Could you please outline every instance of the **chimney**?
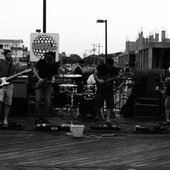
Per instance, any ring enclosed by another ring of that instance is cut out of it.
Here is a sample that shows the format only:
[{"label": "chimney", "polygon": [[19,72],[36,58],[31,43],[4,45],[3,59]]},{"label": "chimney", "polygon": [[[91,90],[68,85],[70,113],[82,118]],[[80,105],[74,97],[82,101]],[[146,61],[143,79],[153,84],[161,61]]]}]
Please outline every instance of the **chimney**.
[{"label": "chimney", "polygon": [[166,31],[164,30],[162,30],[162,41],[163,43],[166,39],[166,35],[165,37]]},{"label": "chimney", "polygon": [[159,42],[159,34],[157,32],[155,35],[155,42]]},{"label": "chimney", "polygon": [[153,35],[149,35],[149,42],[153,42]]},{"label": "chimney", "polygon": [[126,41],[126,51],[129,51],[130,47],[130,42],[128,41]]}]

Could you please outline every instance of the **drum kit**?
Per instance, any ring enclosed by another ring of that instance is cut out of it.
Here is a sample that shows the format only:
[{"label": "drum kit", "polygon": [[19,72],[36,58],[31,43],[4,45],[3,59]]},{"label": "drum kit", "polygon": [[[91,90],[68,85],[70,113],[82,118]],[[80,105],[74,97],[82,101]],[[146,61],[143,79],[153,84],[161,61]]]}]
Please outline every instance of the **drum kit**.
[{"label": "drum kit", "polygon": [[72,84],[68,83],[60,84],[59,85],[60,92],[66,92],[67,94],[67,103],[70,96],[71,103],[70,101],[71,105],[70,103],[70,108],[77,107],[79,106],[74,106],[74,103],[78,103],[73,101],[76,99],[76,96],[83,96],[84,99],[94,99],[95,93],[95,85],[84,85],[84,92],[80,94],[78,93],[77,92],[77,85],[75,84],[75,80],[78,78],[82,77],[82,75],[76,74],[63,74],[65,75],[61,75],[57,78],[61,79],[65,79],[68,80],[68,79],[70,80],[71,79],[73,83]]}]

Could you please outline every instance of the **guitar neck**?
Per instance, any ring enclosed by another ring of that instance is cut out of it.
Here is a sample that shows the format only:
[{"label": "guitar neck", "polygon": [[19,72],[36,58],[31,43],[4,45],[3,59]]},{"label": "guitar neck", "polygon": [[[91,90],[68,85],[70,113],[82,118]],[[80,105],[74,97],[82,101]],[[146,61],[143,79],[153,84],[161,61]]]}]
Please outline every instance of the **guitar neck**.
[{"label": "guitar neck", "polygon": [[17,73],[17,74],[10,76],[6,78],[6,81],[8,81],[22,74]]},{"label": "guitar neck", "polygon": [[25,70],[21,72],[15,74],[6,78],[6,81],[8,81],[18,76],[28,72],[32,70],[30,69],[26,70]]}]

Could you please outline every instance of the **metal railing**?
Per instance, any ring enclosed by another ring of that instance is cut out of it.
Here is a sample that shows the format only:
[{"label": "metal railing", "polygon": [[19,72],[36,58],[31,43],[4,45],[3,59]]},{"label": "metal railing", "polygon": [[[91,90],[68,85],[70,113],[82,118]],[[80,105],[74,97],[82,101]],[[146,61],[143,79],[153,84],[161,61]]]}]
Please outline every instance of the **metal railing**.
[{"label": "metal railing", "polygon": [[114,110],[117,111],[121,111],[121,109],[126,103],[132,91],[133,87],[132,84],[133,86],[133,79],[131,78],[124,78],[122,79],[118,81],[120,81],[118,86],[114,87],[114,92],[113,96],[114,102]]}]

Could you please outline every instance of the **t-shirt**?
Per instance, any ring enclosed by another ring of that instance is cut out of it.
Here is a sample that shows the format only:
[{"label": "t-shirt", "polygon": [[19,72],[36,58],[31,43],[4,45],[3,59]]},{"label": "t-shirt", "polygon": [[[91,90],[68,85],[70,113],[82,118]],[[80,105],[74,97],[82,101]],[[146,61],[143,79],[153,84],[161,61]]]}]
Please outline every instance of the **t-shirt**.
[{"label": "t-shirt", "polygon": [[82,69],[80,66],[77,66],[74,71],[74,74],[77,74],[82,75],[82,76],[75,79],[75,83],[77,86],[77,91],[78,93],[82,93],[83,91],[83,85],[84,81]]},{"label": "t-shirt", "polygon": [[92,85],[94,85],[96,82],[92,73],[88,78],[87,80],[87,84]]},{"label": "t-shirt", "polygon": [[54,76],[57,72],[57,65],[56,67],[55,63],[49,64],[48,65],[45,59],[40,59],[37,63],[35,67],[36,67],[37,70],[38,68],[38,73],[41,78],[46,78],[47,80],[51,80],[52,76]]},{"label": "t-shirt", "polygon": [[96,68],[98,72],[100,78],[101,77],[105,77],[106,76],[113,77],[117,76],[119,72],[119,68],[113,66],[109,67],[105,64],[101,65],[100,65]]},{"label": "t-shirt", "polygon": [[82,77],[80,77],[76,78],[75,83],[78,85],[83,83],[83,73],[81,67],[79,66],[77,66],[74,71],[74,74],[77,74],[82,75]]},{"label": "t-shirt", "polygon": [[3,59],[0,59],[0,78],[3,77],[8,77],[14,74],[15,72],[15,66],[12,64],[10,71],[10,72],[8,75],[10,64],[11,63],[9,63]]}]

